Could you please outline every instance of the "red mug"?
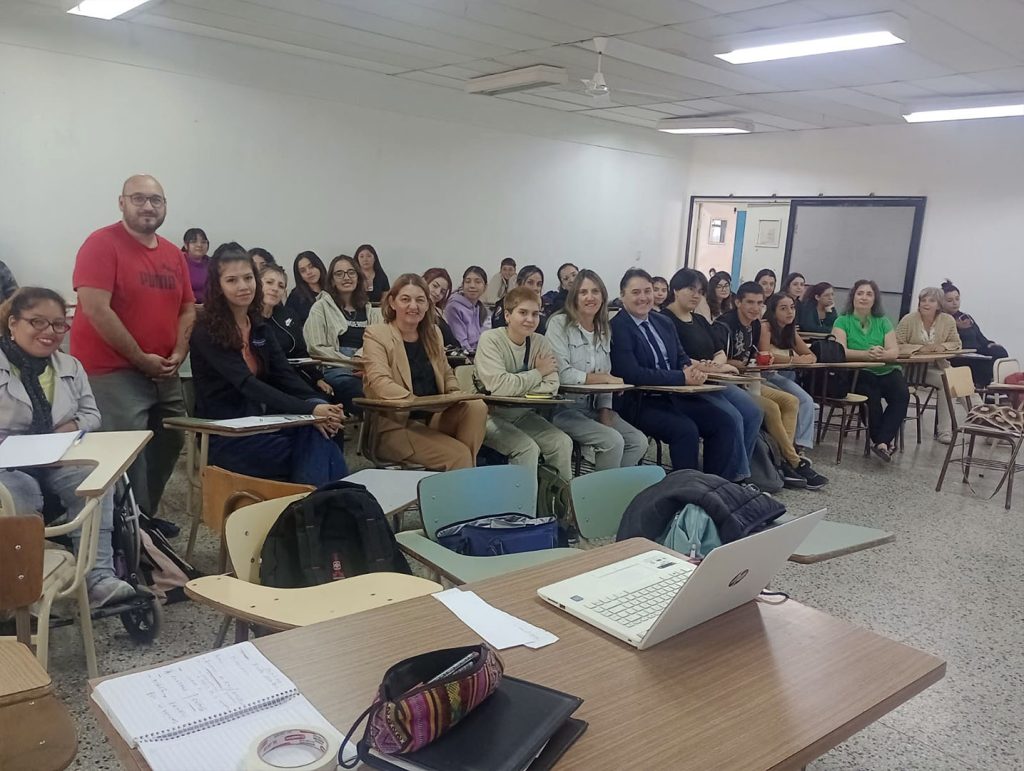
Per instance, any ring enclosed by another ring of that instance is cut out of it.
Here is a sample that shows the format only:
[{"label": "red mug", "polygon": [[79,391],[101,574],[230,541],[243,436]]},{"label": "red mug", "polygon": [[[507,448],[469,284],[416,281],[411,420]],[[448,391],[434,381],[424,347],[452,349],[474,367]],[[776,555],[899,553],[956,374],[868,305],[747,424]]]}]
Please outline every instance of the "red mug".
[{"label": "red mug", "polygon": [[765,352],[759,352],[756,356],[756,364],[763,367],[770,365],[772,361],[772,357],[771,353]]}]

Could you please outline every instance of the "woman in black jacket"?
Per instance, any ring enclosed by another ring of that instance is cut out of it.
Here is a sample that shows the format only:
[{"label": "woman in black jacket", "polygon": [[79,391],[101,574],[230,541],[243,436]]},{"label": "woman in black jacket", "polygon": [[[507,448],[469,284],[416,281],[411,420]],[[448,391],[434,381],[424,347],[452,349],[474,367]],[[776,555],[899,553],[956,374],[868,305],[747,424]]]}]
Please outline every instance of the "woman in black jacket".
[{"label": "woman in black jacket", "polygon": [[362,278],[368,299],[372,303],[379,303],[390,288],[389,278],[383,269],[377,252],[371,244],[361,244],[353,253]]},{"label": "woman in black jacket", "polygon": [[309,414],[326,419],[320,424],[243,437],[210,437],[210,463],[241,474],[319,486],[348,474],[342,451],[340,428],[344,417],[341,406],[331,405],[293,371],[261,312],[263,295],[250,257],[236,242],[219,246],[210,264],[206,302],[190,339],[197,417],[216,419],[240,418],[273,413]]},{"label": "woman in black jacket", "polygon": [[299,321],[300,325],[304,324],[313,304],[326,285],[327,277],[327,270],[322,260],[315,252],[305,251],[298,254],[293,263],[293,273],[295,281],[295,285],[287,299],[287,306]]}]

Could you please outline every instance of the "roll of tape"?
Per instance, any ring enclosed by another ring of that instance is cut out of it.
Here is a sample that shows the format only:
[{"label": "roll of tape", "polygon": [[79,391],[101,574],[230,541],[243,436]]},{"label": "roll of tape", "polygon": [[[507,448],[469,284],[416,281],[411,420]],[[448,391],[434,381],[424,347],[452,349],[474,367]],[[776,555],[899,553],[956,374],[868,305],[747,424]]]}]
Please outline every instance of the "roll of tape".
[{"label": "roll of tape", "polygon": [[[265,735],[252,744],[241,771],[281,771],[285,768],[289,771],[336,771],[338,754],[341,744],[340,739],[327,735],[319,729],[302,727],[289,727],[275,730]],[[306,747],[315,758],[306,763],[297,765],[293,764],[283,765],[267,758],[277,749],[282,747]]]}]

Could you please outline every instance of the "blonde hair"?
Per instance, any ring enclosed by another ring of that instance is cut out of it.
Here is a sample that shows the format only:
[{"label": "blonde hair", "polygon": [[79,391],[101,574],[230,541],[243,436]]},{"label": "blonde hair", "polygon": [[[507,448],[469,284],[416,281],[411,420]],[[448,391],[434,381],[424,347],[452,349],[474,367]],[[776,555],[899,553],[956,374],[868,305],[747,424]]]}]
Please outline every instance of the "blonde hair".
[{"label": "blonde hair", "polygon": [[929,298],[933,299],[937,305],[937,310],[939,313],[944,312],[945,298],[944,294],[938,287],[926,287],[919,292],[918,297],[919,304],[921,300]]}]

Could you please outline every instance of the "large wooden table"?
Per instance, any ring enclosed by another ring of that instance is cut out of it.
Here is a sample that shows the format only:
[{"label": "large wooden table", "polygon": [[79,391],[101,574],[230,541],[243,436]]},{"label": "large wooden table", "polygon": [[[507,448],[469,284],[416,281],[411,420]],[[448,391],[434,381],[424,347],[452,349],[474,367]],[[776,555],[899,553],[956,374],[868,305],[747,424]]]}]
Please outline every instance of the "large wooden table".
[{"label": "large wooden table", "polygon": [[[558,635],[560,641],[540,649],[514,648],[501,652],[507,673],[578,695],[585,700],[575,715],[590,722],[589,729],[558,763],[558,769],[769,769],[800,768],[937,681],[946,671],[942,660],[790,600],[777,605],[753,601],[642,653],[549,605],[535,595],[539,587],[652,548],[651,541],[634,539],[467,586],[492,604]],[[263,638],[254,643],[290,678],[331,723],[344,732],[372,700],[385,669],[402,658],[434,649],[478,643],[479,639],[433,597],[422,598]],[[129,769],[147,769],[141,755],[130,750],[94,704],[93,711],[119,757]]]}]

